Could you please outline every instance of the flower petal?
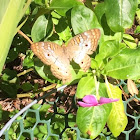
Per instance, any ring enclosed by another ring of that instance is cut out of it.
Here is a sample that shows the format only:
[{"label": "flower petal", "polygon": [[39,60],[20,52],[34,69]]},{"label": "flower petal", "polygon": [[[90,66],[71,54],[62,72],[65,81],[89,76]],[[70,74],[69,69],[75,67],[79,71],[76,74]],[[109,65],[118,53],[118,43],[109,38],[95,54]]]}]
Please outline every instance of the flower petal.
[{"label": "flower petal", "polygon": [[86,95],[83,99],[84,102],[89,104],[93,104],[91,105],[96,106],[98,103],[97,99],[95,95]]},{"label": "flower petal", "polygon": [[101,104],[105,104],[114,102],[119,101],[119,99],[107,98],[101,97],[99,101],[100,106]]},{"label": "flower petal", "polygon": [[91,107],[95,105],[92,104],[87,104],[83,102],[79,101],[78,104],[83,107]]}]

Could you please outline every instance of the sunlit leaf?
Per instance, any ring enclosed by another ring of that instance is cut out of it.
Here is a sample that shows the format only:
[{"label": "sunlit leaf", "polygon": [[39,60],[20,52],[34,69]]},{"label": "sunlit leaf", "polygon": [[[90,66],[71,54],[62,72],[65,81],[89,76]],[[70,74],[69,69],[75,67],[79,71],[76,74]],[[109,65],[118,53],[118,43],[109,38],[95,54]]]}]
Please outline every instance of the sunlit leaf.
[{"label": "sunlit leaf", "polygon": [[[109,115],[112,107],[111,104],[105,104],[105,105],[93,107],[88,107],[82,108],[84,107],[79,107],[77,113],[76,122],[78,126],[79,130],[80,128],[81,133],[86,134],[88,134],[91,139],[93,139],[97,137],[101,132],[103,129],[105,125]],[[100,83],[100,91],[99,89],[100,96],[105,97],[107,97],[107,93],[105,85]]]},{"label": "sunlit leaf", "polygon": [[110,76],[117,79],[130,79],[135,80],[140,78],[140,73],[137,71],[140,71],[140,57],[135,57],[138,56],[139,56],[140,52],[140,48],[135,49],[131,49],[128,48],[124,49],[110,61],[109,61],[105,67],[105,71],[104,71],[106,75]]},{"label": "sunlit leaf", "polygon": [[119,101],[112,103],[112,109],[108,119],[107,124],[111,132],[112,132],[115,137],[119,136],[122,131],[124,131],[125,128],[128,122],[127,117],[125,113],[124,107],[122,99],[122,92],[118,86],[114,86],[108,83],[107,86],[108,92],[108,96],[111,98],[115,98],[119,99]]},{"label": "sunlit leaf", "polygon": [[77,6],[72,9],[71,16],[71,21],[73,30],[75,34],[77,34],[81,33],[90,29],[97,28],[101,29],[100,23],[99,25],[97,18],[96,17],[96,16],[93,11],[89,9],[84,6],[80,6],[82,5],[78,6]]},{"label": "sunlit leaf", "polygon": [[105,13],[107,20],[107,22],[112,31],[117,32],[122,31],[120,32],[124,32],[124,29],[129,28],[132,26],[136,10],[137,6],[137,0],[124,0],[120,1],[116,0],[105,0],[105,6],[106,8]]},{"label": "sunlit leaf", "polygon": [[49,8],[52,9],[56,10],[60,15],[65,16],[65,14],[68,10],[77,5],[81,5],[82,3],[80,1],[76,0],[52,0]]}]

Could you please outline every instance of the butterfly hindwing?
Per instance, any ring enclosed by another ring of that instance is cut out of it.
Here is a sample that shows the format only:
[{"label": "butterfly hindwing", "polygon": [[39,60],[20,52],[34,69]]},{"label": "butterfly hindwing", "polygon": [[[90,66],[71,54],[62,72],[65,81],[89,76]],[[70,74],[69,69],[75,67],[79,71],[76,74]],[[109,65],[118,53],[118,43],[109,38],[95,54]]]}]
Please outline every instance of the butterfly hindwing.
[{"label": "butterfly hindwing", "polygon": [[76,63],[80,65],[81,68],[85,71],[89,69],[91,61],[87,55],[89,55],[93,53],[96,49],[98,44],[98,41],[100,37],[100,30],[98,29],[91,29],[93,30],[89,30],[83,33],[79,34],[74,37],[69,41],[67,46],[66,49],[65,49],[68,56],[71,62],[72,58]]},{"label": "butterfly hindwing", "polygon": [[52,74],[59,79],[60,79],[64,80],[69,78],[70,76],[70,70],[69,68],[70,64],[69,60],[65,54],[63,48],[55,43],[51,42],[37,42],[39,43],[35,43],[31,45],[31,48],[35,55],[45,64],[50,65]]}]

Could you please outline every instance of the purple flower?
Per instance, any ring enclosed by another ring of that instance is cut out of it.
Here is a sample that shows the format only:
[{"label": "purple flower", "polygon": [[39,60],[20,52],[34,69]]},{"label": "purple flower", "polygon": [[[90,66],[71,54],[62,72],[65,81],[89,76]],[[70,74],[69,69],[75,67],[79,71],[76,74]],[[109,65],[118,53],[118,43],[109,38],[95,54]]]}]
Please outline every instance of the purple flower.
[{"label": "purple flower", "polygon": [[81,101],[78,102],[79,105],[83,107],[84,107],[99,106],[105,104],[114,102],[119,101],[119,99],[115,99],[109,98],[101,97],[99,101],[97,99],[95,95],[87,95],[83,98],[83,102]]}]

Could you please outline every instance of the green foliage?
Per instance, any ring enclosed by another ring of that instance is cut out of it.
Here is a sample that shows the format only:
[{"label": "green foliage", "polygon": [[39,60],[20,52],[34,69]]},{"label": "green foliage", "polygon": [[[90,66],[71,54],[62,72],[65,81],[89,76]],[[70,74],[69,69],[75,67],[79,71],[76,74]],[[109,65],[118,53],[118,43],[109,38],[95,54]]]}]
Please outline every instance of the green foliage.
[{"label": "green foliage", "polygon": [[[136,0],[125,0],[121,1],[115,0],[105,0],[102,2],[98,1],[94,7],[90,0],[88,0],[84,3],[77,0],[54,0],[50,1],[46,0],[34,0],[28,8],[29,3],[25,3],[25,1],[0,0],[1,2],[0,9],[0,36],[1,40],[0,44],[1,48],[0,65],[0,72],[7,56],[6,65],[10,64],[20,56],[24,57],[22,64],[25,69],[34,68],[38,75],[48,82],[53,83],[62,84],[60,80],[53,76],[50,70],[50,66],[44,65],[38,58],[34,58],[33,54],[29,49],[29,45],[26,40],[19,35],[14,36],[16,32],[20,20],[20,25],[24,24],[21,29],[27,36],[31,38],[33,42],[46,41],[54,42],[60,45],[69,41],[75,35],[94,28],[100,29],[101,35],[97,51],[91,56],[91,67],[87,72],[83,72],[78,65],[72,61],[70,67],[71,68],[72,80],[69,84],[78,84],[76,93],[76,97],[80,99],[89,94],[96,95],[99,91],[99,97],[114,98],[119,98],[119,101],[111,104],[107,104],[100,106],[85,108],[79,107],[77,113],[76,119],[72,113],[67,117],[70,121],[69,126],[74,127],[76,122],[77,126],[85,137],[93,139],[97,137],[105,126],[106,122],[110,130],[115,137],[119,136],[120,134],[125,128],[127,124],[127,119],[124,110],[120,89],[104,82],[104,77],[108,76],[112,78],[127,80],[127,79],[138,80],[140,77],[139,70],[140,72],[140,58],[138,57],[140,53],[139,43],[135,42],[135,35],[133,37],[125,32],[126,28],[131,28],[134,20],[134,15],[136,14],[139,21],[140,14],[137,2]],[[16,71],[11,69],[5,68],[2,73],[0,85],[0,88],[3,93],[9,97],[16,97],[17,92],[21,90],[25,92],[37,89],[39,87],[28,82],[21,84],[22,78],[18,77]],[[51,126],[51,133],[60,134],[65,127],[64,117],[58,114],[52,117]],[[37,124],[34,130],[34,135],[39,139],[43,139],[48,133],[48,129],[47,124]],[[24,122],[25,128],[32,128],[36,120],[35,116],[30,113]],[[41,119],[46,119],[45,116],[47,113],[47,120],[53,114],[48,112],[50,105],[43,105],[40,111],[41,115]],[[76,139],[76,134],[66,129],[62,137],[66,139],[70,138],[72,139]],[[13,125],[9,132],[9,134],[11,139],[16,139],[19,134],[19,130],[13,129]],[[140,34],[140,25],[135,25],[137,26],[133,34]],[[58,139],[58,136],[49,136],[48,139]],[[27,135],[26,133],[21,135],[21,139],[25,139]],[[2,120],[2,112],[0,108],[0,120]],[[8,55],[8,52],[11,42],[13,43]],[[99,89],[97,89],[97,79],[99,83]],[[59,113],[65,112],[61,108]],[[13,8],[15,3],[18,8]],[[37,109],[38,105],[31,108]],[[24,18],[23,16],[26,10],[26,15]],[[25,78],[26,74],[22,77]],[[12,42],[13,36],[14,38],[13,42]],[[23,10],[23,5],[25,6]]]},{"label": "green foliage", "polygon": [[[107,22],[112,31],[117,32],[124,32],[124,29],[129,28],[131,27],[133,23],[133,22],[132,18],[133,20],[136,11],[137,5],[137,0],[125,0],[121,1],[115,0],[105,0],[105,5],[106,9],[105,13],[107,20]],[[113,10],[112,8],[113,6]],[[125,12],[126,11],[128,12]]]},{"label": "green foliage", "polygon": [[[85,106],[85,108],[79,107],[77,113],[77,117],[76,121],[78,126],[82,133],[87,134],[89,134],[89,137],[92,139],[96,138],[100,133],[103,129],[106,123],[111,110],[112,106],[111,104],[108,104],[100,106],[86,108]],[[107,89],[106,88],[105,84],[100,84],[99,90],[100,96],[104,97],[108,97]],[[89,93],[91,94],[95,94],[95,92],[93,93]],[[82,86],[81,87],[82,89]],[[88,92],[87,93],[88,95]]]},{"label": "green foliage", "polygon": [[[0,38],[1,38],[0,45],[1,46],[0,49],[1,54],[0,57],[0,74],[1,72],[6,59],[9,49],[11,45],[12,40],[15,34],[17,29],[16,29],[18,24],[25,12],[26,8],[27,5],[27,8],[31,1],[29,0],[25,3],[25,0],[20,1],[18,0],[12,1],[14,0],[4,0],[6,1],[1,0],[0,3],[1,3],[0,8]],[[8,39],[7,37],[8,34]],[[24,6],[25,5],[25,8]]]},{"label": "green foliage", "polygon": [[109,128],[115,137],[119,136],[122,131],[124,131],[125,128],[128,122],[127,118],[124,111],[124,106],[122,100],[122,92],[119,87],[111,85],[112,84],[107,84],[108,96],[112,98],[116,98],[120,100],[119,101],[112,104],[112,109],[108,118],[107,124]]},{"label": "green foliage", "polygon": [[131,79],[136,80],[140,78],[140,76],[138,72],[140,67],[139,66],[140,61],[138,56],[140,52],[140,48],[134,49],[134,50],[132,49],[126,48],[119,52],[111,61],[109,61],[105,67],[105,73],[103,73],[114,78],[119,79]]}]

